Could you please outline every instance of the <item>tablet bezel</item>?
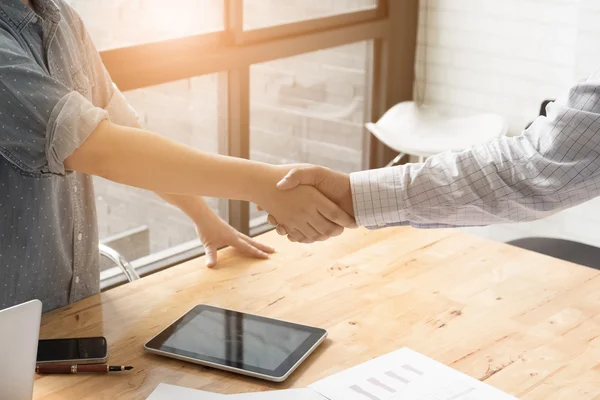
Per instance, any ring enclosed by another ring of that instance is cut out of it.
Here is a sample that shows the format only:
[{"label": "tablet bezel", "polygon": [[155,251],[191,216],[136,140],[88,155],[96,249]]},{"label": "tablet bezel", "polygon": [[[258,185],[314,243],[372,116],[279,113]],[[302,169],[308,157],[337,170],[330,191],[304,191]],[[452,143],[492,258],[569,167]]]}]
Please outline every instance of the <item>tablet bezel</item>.
[{"label": "tablet bezel", "polygon": [[[314,350],[326,337],[327,331],[323,329],[243,312],[204,304],[200,304],[191,309],[146,343],[143,347],[149,352],[213,367],[273,381],[280,382],[286,379]],[[205,310],[228,313],[234,313],[247,318],[279,326],[284,326],[309,333],[308,337],[274,370],[270,370],[238,362],[231,362],[227,360],[163,345],[166,340],[175,332],[178,324],[188,317],[194,318]]]}]

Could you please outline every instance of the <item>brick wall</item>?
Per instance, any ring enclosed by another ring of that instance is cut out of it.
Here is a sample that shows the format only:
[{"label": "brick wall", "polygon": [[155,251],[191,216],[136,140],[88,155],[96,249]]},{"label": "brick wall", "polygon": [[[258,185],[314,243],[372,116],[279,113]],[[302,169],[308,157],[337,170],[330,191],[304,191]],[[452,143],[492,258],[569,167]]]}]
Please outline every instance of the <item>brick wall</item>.
[{"label": "brick wall", "polygon": [[[584,78],[600,66],[600,47],[598,43],[600,32],[600,2],[595,0],[422,0],[417,62],[417,96],[424,91],[426,103],[438,105],[452,113],[471,113],[483,111],[493,111],[505,115],[509,120],[511,134],[519,134],[525,125],[537,115],[541,101],[547,98],[554,98],[576,80]],[[596,233],[600,222],[600,200],[594,200],[540,221],[530,223],[470,229],[468,230],[498,240],[508,240],[525,236],[547,236],[562,237],[600,246],[600,236]]]},{"label": "brick wall", "polygon": [[420,96],[423,92],[427,102],[439,105],[451,113],[474,113],[482,111],[494,111],[508,117],[511,133],[519,133],[527,122],[537,115],[541,101],[546,98],[553,98],[573,81],[576,55],[574,51],[578,36],[578,1],[560,0],[424,0],[421,5],[421,19],[417,58],[417,90]]},{"label": "brick wall", "polygon": [[251,68],[251,159],[279,164],[283,163],[302,162],[325,165],[348,172],[360,169],[361,165],[364,97],[366,77],[365,68],[368,55],[368,43],[363,42],[256,65]]},{"label": "brick wall", "polygon": [[575,64],[575,73],[576,77],[584,77],[600,67],[600,47],[598,44],[598,40],[600,33],[600,2],[593,0],[581,0],[579,6],[578,33],[576,45]]}]

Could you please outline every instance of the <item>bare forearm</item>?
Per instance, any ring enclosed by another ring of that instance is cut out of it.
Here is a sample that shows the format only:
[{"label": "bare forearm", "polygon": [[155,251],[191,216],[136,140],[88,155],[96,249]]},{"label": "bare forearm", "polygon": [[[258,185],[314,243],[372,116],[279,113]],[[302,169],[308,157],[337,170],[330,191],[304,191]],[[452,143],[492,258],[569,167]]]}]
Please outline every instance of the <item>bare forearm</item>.
[{"label": "bare forearm", "polygon": [[122,127],[104,120],[80,147],[73,152],[64,162],[66,168],[92,175],[100,176],[113,181],[161,193],[184,196],[207,196],[252,201],[271,213],[279,222],[313,240],[318,240],[322,235],[327,236],[339,226],[348,226],[352,219],[313,187],[298,187],[289,192],[280,192],[275,185],[289,171],[290,166],[278,167],[246,160],[207,154],[144,130]]},{"label": "bare forearm", "polygon": [[196,223],[200,222],[199,219],[201,219],[208,213],[212,213],[211,209],[203,198],[199,196],[194,196],[178,195],[158,192],[156,194],[169,203],[177,207]]},{"label": "bare forearm", "polygon": [[65,162],[67,168],[88,174],[95,175],[120,183],[162,193],[192,196],[205,196],[254,201],[261,191],[272,185],[285,174],[280,168],[252,161],[204,153],[148,131],[119,126],[104,120],[83,145],[74,152]]}]

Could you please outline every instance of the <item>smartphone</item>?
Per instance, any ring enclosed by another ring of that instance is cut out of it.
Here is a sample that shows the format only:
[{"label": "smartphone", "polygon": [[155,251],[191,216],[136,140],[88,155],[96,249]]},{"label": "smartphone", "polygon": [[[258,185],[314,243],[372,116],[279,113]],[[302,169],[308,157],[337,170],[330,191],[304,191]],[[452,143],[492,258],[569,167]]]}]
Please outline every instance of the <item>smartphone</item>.
[{"label": "smartphone", "polygon": [[57,339],[39,340],[38,344],[37,359],[37,364],[97,364],[106,362],[108,355],[107,340],[103,337],[89,337],[85,338],[75,338]]}]

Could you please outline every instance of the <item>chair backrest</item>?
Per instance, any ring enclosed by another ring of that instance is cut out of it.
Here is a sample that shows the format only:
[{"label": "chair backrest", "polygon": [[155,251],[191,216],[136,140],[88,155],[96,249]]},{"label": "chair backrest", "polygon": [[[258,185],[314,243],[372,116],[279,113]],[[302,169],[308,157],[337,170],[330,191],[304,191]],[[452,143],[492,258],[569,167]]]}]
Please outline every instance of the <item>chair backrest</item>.
[{"label": "chair backrest", "polygon": [[600,248],[581,243],[563,239],[548,238],[540,237],[530,237],[506,242],[509,244],[525,249],[533,251],[560,259],[600,270]]},{"label": "chair backrest", "polygon": [[539,113],[540,116],[546,116],[546,109],[547,105],[555,101],[556,100],[544,100],[541,105]]},{"label": "chair backrest", "polygon": [[[539,114],[539,116],[547,116],[546,109],[547,105],[555,101],[556,100],[544,100],[541,104]],[[526,125],[525,129],[529,128],[532,124],[534,122],[530,122]]]}]

